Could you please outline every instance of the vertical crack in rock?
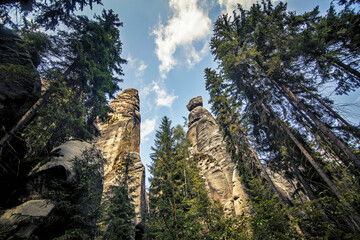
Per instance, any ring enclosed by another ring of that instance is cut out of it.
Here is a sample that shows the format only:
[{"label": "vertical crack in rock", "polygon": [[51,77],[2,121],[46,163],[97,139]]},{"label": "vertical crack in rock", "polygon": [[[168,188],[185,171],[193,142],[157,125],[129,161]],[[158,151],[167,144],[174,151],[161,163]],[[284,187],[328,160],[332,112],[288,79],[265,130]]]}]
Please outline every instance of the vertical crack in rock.
[{"label": "vertical crack in rock", "polygon": [[240,180],[235,166],[226,150],[226,145],[220,132],[218,126],[210,112],[203,107],[202,97],[200,96],[190,100],[190,101],[186,108],[190,111],[189,116],[189,122],[187,136],[191,143],[190,146],[190,153],[195,156],[198,161],[198,166],[201,174],[205,182],[206,189],[211,200],[220,202],[224,207],[226,214],[239,215],[249,212],[248,201],[248,196],[245,192]]},{"label": "vertical crack in rock", "polygon": [[126,89],[113,100],[109,105],[110,110],[109,117],[106,122],[97,121],[96,124],[100,132],[100,136],[96,142],[96,146],[101,152],[107,163],[104,169],[104,186],[103,201],[106,201],[106,194],[109,190],[111,186],[117,186],[119,181],[127,180],[129,189],[131,189],[130,194],[133,200],[136,216],[135,221],[136,225],[142,225],[144,221],[144,217],[147,210],[145,186],[145,170],[140,158],[139,152],[140,144],[140,124],[141,120],[139,110],[139,98],[137,89]]}]

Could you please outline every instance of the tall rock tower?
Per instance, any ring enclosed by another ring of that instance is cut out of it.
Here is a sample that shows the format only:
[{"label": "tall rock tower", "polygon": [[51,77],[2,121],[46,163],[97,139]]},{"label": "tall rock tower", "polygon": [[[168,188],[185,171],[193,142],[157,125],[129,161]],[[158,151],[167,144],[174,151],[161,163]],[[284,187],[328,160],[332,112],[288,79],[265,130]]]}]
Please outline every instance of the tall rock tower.
[{"label": "tall rock tower", "polygon": [[126,177],[129,184],[130,194],[133,200],[135,207],[136,218],[135,220],[137,227],[141,227],[144,220],[144,215],[147,211],[145,184],[145,170],[140,158],[139,152],[140,144],[140,124],[141,120],[139,110],[139,98],[137,90],[131,88],[125,90],[114,99],[109,105],[110,111],[108,120],[104,122],[98,121],[96,124],[100,132],[100,136],[96,142],[96,146],[101,152],[107,163],[104,169],[104,191],[103,200],[106,200],[106,194],[109,190],[111,186],[115,186]]},{"label": "tall rock tower", "polygon": [[248,197],[244,190],[239,178],[235,165],[232,161],[230,156],[226,151],[226,146],[221,134],[218,126],[210,112],[203,107],[202,97],[200,96],[190,100],[190,101],[186,108],[190,111],[187,136],[191,143],[190,151],[197,159],[200,172],[205,182],[205,187],[211,200],[220,202],[224,207],[226,214],[239,215],[249,212],[247,199]]}]

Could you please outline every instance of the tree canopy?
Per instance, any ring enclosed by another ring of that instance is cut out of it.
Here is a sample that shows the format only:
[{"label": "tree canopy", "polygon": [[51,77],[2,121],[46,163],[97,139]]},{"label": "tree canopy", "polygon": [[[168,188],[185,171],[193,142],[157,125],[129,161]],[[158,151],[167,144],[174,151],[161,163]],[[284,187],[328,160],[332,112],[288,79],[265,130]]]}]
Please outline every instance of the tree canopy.
[{"label": "tree canopy", "polygon": [[[271,189],[273,185],[262,169],[264,166],[273,171],[286,175],[288,179],[294,179],[299,185],[301,190],[312,200],[320,201],[323,191],[329,192],[329,196],[337,198],[340,208],[351,210],[342,213],[343,224],[336,225],[343,230],[348,228],[355,233],[359,231],[357,204],[343,195],[357,196],[359,169],[359,158],[358,151],[359,129],[349,123],[332,109],[332,101],[322,96],[319,88],[325,84],[334,83],[337,94],[345,94],[358,88],[359,80],[357,76],[358,69],[357,36],[356,28],[359,16],[352,6],[353,2],[343,1],[344,9],[337,13],[332,5],[326,16],[320,16],[317,8],[303,14],[298,14],[287,11],[287,5],[283,2],[273,5],[271,1],[264,1],[253,5],[248,11],[239,6],[232,16],[226,14],[218,18],[214,27],[214,34],[211,40],[211,49],[215,59],[219,65],[219,71],[205,69],[206,87],[210,94],[210,103],[224,134],[229,150],[242,168],[255,167],[256,171],[261,172]],[[323,212],[329,209],[321,204],[317,206],[324,220],[333,221]],[[252,179],[244,170],[242,171],[244,178]],[[344,184],[353,184],[354,188],[343,188]],[[289,202],[282,198],[283,203]],[[310,231],[305,226],[304,231]],[[253,160],[249,162],[249,155]]]}]

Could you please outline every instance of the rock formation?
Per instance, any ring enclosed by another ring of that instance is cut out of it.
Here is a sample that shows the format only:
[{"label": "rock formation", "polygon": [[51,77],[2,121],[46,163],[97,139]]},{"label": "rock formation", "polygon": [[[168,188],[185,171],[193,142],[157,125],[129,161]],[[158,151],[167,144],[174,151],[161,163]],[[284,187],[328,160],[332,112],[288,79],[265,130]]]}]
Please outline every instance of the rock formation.
[{"label": "rock formation", "polygon": [[226,151],[226,146],[218,127],[210,112],[204,108],[201,96],[189,100],[190,101],[186,108],[190,111],[187,136],[191,143],[190,151],[192,155],[194,155],[198,161],[198,167],[200,168],[200,172],[205,182],[205,186],[211,200],[220,202],[224,207],[226,213],[231,214],[240,215],[248,212],[248,205],[247,201],[248,197],[244,190],[239,178],[235,165],[231,160],[230,156]]},{"label": "rock formation", "polygon": [[[20,120],[23,115],[37,100],[42,92],[40,90],[41,86],[40,77],[36,69],[36,63],[30,53],[23,45],[23,41],[9,30],[7,30],[2,27],[0,29],[0,139]],[[15,206],[19,203],[17,200],[23,192],[25,181],[22,176],[25,176],[32,167],[18,160],[25,156],[26,152],[26,145],[19,132],[14,138],[1,149],[0,154],[1,163],[0,174],[0,186],[1,191],[0,200],[0,206],[8,208]]]},{"label": "rock formation", "polygon": [[96,142],[97,148],[101,151],[103,156],[107,161],[105,168],[104,190],[103,201],[106,201],[105,197],[111,186],[116,186],[121,181],[126,180],[129,184],[130,193],[135,206],[135,211],[137,215],[135,220],[137,227],[142,226],[144,218],[144,215],[147,211],[145,184],[145,170],[139,155],[140,139],[140,125],[139,100],[138,91],[135,89],[126,89],[113,100],[109,103],[110,112],[108,120],[104,122],[98,121],[97,126],[100,132],[100,136]]},{"label": "rock formation", "polygon": [[[22,40],[18,37],[7,30],[1,28],[0,31],[0,105],[0,114],[1,118],[5,118],[1,122],[2,126],[8,122],[11,127],[14,123],[14,117],[16,116],[19,118],[36,100],[40,96],[41,84],[40,77],[36,69],[36,64],[30,53],[23,47],[21,47]],[[23,107],[24,103],[27,107]]]},{"label": "rock formation", "polygon": [[[84,159],[83,151],[87,151],[95,150],[91,156],[93,161],[86,160],[88,164],[96,163],[100,163],[102,158],[98,151],[91,144],[80,141],[68,141],[53,150],[50,154],[50,158],[44,163],[38,164],[29,174],[28,179],[28,195],[22,204],[4,211],[0,218],[0,235],[6,239],[7,235],[11,239],[20,239],[27,238],[31,236],[37,237],[40,239],[51,239],[63,234],[64,228],[64,222],[69,220],[56,214],[57,203],[48,199],[48,191],[51,186],[51,181],[56,180],[61,180],[71,185],[76,184],[76,173],[73,167],[74,159]],[[98,180],[91,183],[92,193],[98,192],[97,198],[93,198],[89,201],[80,201],[84,196],[80,194],[75,201],[82,203],[80,210],[83,216],[87,216],[94,206],[100,206],[102,187],[102,181],[99,177]],[[88,226],[95,226],[96,222],[94,218],[91,220],[84,218],[84,224]],[[102,169],[98,169],[98,176],[102,176]]]}]

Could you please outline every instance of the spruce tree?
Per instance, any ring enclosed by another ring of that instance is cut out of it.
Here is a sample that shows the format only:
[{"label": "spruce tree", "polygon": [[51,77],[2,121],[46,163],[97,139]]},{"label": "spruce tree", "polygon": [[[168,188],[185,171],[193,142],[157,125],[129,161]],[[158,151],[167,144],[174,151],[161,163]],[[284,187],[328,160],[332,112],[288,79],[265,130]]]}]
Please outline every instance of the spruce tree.
[{"label": "spruce tree", "polygon": [[[314,64],[309,64],[307,53],[300,48],[306,46],[305,34],[314,33],[313,29],[326,18],[319,17],[317,8],[310,12],[299,15],[286,11],[286,4],[280,3],[275,6],[269,1],[264,1],[260,4],[254,4],[248,12],[239,6],[233,16],[223,15],[217,21],[214,27],[214,35],[211,41],[211,49],[220,67],[220,71],[206,70],[207,89],[210,93],[214,112],[224,133],[228,148],[234,160],[239,161],[240,166],[254,166],[254,162],[248,161],[247,156],[262,156],[262,163],[273,171],[284,172],[290,181],[295,180],[310,199],[317,201],[322,199],[324,189],[331,192],[325,196],[337,199],[340,208],[346,209],[340,218],[342,222],[337,224],[337,228],[347,231],[358,232],[357,204],[352,200],[358,190],[351,188],[341,188],[350,178],[353,186],[358,189],[358,169],[359,157],[354,150],[356,146],[348,136],[357,136],[358,130],[346,122],[331,107],[331,101],[322,97],[318,90],[318,85],[330,80],[324,76],[320,79],[314,74]],[[313,204],[324,220],[330,221],[325,211],[336,209],[333,205],[329,208],[326,201],[321,204]],[[329,150],[339,164],[338,166],[321,152]],[[342,58],[341,52],[332,51],[332,57]],[[344,180],[334,181],[338,174],[344,174]],[[353,197],[348,200],[343,197],[348,194]],[[326,59],[325,55],[317,54],[319,58]],[[332,217],[339,219],[333,211]],[[307,232],[307,227],[299,225]],[[335,230],[333,237],[338,236]],[[350,64],[353,68],[357,64]],[[324,227],[321,231],[328,231]],[[335,75],[331,79],[337,79]]]},{"label": "spruce tree", "polygon": [[247,234],[244,221],[237,221],[232,218],[225,218],[221,205],[210,201],[197,165],[197,157],[189,154],[189,144],[184,131],[181,126],[171,127],[171,121],[166,116],[162,120],[159,130],[156,133],[155,145],[152,156],[153,163],[150,169],[153,175],[150,188],[149,196],[150,214],[147,226],[149,229],[149,238],[155,239],[247,239]]}]

